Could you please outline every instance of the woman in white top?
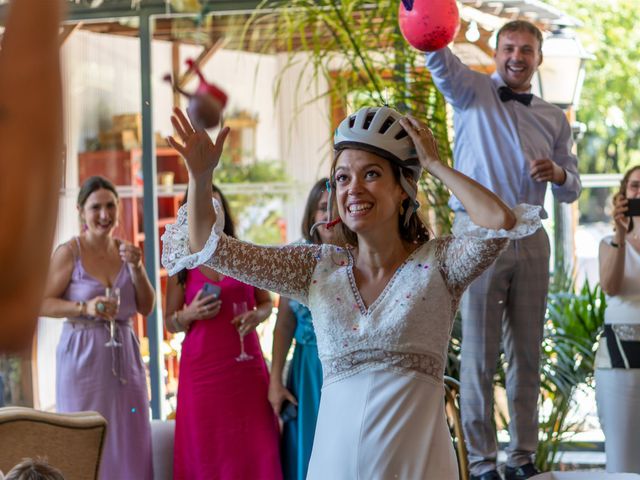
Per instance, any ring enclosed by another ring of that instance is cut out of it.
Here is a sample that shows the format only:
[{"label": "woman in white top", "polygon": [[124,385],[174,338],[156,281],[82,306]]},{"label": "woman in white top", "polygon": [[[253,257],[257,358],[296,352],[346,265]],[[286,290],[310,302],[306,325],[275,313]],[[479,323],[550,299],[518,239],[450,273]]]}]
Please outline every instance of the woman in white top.
[{"label": "woman in white top", "polygon": [[629,216],[629,199],[640,199],[640,165],[628,170],[622,179],[619,191],[614,198],[613,218],[615,223],[615,234],[602,240],[599,255],[601,287],[607,295],[607,308],[605,312],[605,328],[596,359],[596,396],[600,420],[605,436],[605,447],[608,472],[627,472],[640,473],[640,414],[640,317],[640,216]]},{"label": "woman in white top", "polygon": [[[223,236],[219,206],[211,203],[210,184],[228,130],[222,129],[214,146],[206,133],[195,131],[179,110],[172,119],[181,142],[170,139],[172,145],[184,156],[190,173],[188,207],[180,212],[176,225],[168,226],[164,237],[163,262],[170,272],[203,263],[249,284],[277,292],[308,306],[312,313],[324,375],[322,395],[308,479],[458,479],[458,471],[444,412],[443,374],[451,326],[463,289],[491,263],[512,237],[529,235],[539,228],[538,207],[509,208],[481,185],[441,163],[432,133],[420,121],[385,107],[363,108],[342,121],[334,136],[335,157],[329,177],[332,185],[330,212],[341,222],[338,227],[351,247],[345,249],[330,245],[255,246]],[[472,222],[462,234],[433,239],[416,213],[417,183],[423,168],[438,178],[463,202]]]}]

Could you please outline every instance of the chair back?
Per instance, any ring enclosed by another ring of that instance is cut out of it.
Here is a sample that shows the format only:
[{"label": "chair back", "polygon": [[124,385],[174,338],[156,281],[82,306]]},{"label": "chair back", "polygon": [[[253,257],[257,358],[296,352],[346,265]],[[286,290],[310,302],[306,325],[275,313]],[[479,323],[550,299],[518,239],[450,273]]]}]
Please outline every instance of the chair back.
[{"label": "chair back", "polygon": [[468,456],[463,433],[460,412],[460,405],[459,401],[460,389],[460,385],[458,381],[451,377],[445,376],[444,380],[445,388],[445,408],[452,438],[456,451],[459,469],[459,474],[460,480],[469,480],[469,475]]},{"label": "chair back", "polygon": [[97,479],[106,432],[107,422],[99,413],[91,411],[75,413],[57,413],[45,412],[23,407],[0,407],[0,470],[6,473],[25,458],[44,457],[50,465],[59,469],[67,480],[80,480]]}]

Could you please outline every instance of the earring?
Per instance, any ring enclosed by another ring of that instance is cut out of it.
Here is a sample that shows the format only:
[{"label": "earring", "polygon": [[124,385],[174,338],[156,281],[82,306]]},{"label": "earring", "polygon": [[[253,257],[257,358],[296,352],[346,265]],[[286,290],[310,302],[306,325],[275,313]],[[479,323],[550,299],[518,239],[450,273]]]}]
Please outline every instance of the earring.
[{"label": "earring", "polygon": [[401,201],[400,208],[400,216],[404,215],[405,211],[405,209],[402,202]]}]

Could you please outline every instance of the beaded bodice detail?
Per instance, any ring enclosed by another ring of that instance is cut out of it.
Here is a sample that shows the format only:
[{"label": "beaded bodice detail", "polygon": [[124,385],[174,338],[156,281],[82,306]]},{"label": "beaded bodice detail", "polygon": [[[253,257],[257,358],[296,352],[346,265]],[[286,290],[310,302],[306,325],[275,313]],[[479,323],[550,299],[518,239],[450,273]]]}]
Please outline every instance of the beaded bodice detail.
[{"label": "beaded bodice detail", "polygon": [[520,224],[507,233],[496,232],[492,235],[444,236],[419,245],[397,270],[377,299],[366,308],[359,294],[353,273],[354,261],[350,250],[330,245],[290,245],[279,247],[257,246],[224,236],[221,224],[217,224],[202,252],[190,253],[188,249],[188,232],[185,210],[181,209],[177,223],[168,227],[163,239],[163,263],[170,274],[183,268],[191,268],[201,263],[243,282],[287,296],[309,307],[312,315],[325,382],[332,382],[366,369],[390,369],[436,381],[442,380],[450,332],[459,300],[466,286],[494,261],[508,242],[508,237],[517,238],[533,233],[539,226],[539,221]]}]

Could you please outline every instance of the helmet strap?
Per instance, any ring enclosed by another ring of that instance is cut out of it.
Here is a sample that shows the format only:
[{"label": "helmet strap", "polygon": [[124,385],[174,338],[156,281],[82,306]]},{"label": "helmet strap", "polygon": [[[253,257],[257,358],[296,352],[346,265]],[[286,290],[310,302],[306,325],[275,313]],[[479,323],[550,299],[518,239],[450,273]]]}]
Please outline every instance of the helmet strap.
[{"label": "helmet strap", "polygon": [[403,223],[404,227],[407,227],[410,219],[414,212],[416,212],[420,205],[416,200],[417,194],[417,185],[410,182],[406,178],[401,170],[400,177],[400,184],[403,189],[409,197],[410,202],[408,207],[404,213],[404,221]]}]

